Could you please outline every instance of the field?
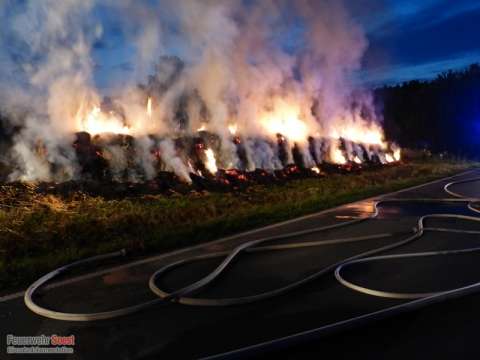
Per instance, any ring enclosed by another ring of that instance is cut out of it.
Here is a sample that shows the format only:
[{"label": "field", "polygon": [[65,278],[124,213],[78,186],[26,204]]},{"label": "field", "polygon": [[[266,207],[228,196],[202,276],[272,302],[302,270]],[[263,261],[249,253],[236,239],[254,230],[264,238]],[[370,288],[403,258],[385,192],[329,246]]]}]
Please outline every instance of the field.
[{"label": "field", "polygon": [[7,184],[0,186],[0,292],[24,286],[41,275],[57,267],[81,258],[126,248],[133,257],[153,254],[213,240],[234,233],[299,216],[363,198],[400,189],[457,173],[479,165],[471,162],[442,160],[430,158],[344,175],[331,175],[318,179],[293,180],[281,185],[256,185],[240,191],[226,193],[202,192],[195,191],[183,195],[176,193],[168,195],[147,195],[118,199],[108,199],[77,192],[67,197],[37,193],[35,184],[11,185]]}]

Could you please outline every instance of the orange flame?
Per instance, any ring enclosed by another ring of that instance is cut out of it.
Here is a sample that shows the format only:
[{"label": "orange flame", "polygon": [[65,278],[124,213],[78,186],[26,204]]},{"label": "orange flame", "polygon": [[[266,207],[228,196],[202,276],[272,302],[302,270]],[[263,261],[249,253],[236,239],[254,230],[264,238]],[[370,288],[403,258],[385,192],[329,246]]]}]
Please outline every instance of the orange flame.
[{"label": "orange flame", "polygon": [[105,133],[124,134],[130,134],[131,129],[123,123],[123,121],[115,116],[113,113],[105,114],[98,106],[94,106],[90,113],[88,113],[82,122],[82,130],[94,135]]},{"label": "orange flame", "polygon": [[147,103],[147,114],[150,119],[152,116],[152,99],[153,98],[149,97]]},{"label": "orange flame", "polygon": [[260,119],[260,123],[267,132],[271,135],[281,134],[294,142],[305,142],[308,136],[308,128],[306,123],[300,119],[300,108],[280,99],[277,99],[274,110],[261,115]]},{"label": "orange flame", "polygon": [[399,148],[395,150],[393,156],[395,160],[396,161],[400,161],[401,159],[401,149]]},{"label": "orange flame", "polygon": [[214,153],[211,149],[207,149],[205,152],[207,158],[206,161],[205,165],[209,172],[214,175],[216,174],[218,170],[216,162],[215,154]]},{"label": "orange flame", "polygon": [[238,125],[236,124],[232,124],[228,126],[229,131],[231,135],[236,135],[238,129]]},{"label": "orange flame", "polygon": [[341,150],[337,147],[333,147],[331,151],[331,161],[336,164],[343,165],[347,163],[347,160]]}]

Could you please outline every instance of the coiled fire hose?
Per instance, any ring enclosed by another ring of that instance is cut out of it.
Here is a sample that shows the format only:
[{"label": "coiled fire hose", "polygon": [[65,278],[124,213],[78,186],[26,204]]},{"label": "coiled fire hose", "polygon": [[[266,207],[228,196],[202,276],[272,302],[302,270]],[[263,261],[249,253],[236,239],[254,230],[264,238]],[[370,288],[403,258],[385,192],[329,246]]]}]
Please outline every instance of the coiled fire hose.
[{"label": "coiled fire hose", "polygon": [[[39,306],[33,299],[36,291],[57,276],[81,265],[124,255],[123,251],[81,260],[57,269],[45,275],[32,284],[25,293],[24,300],[27,307],[35,313],[52,319],[72,321],[91,321],[114,318],[134,313],[159,304],[167,304],[171,302],[199,306],[223,306],[249,303],[281,295],[332,272],[340,283],[353,290],[373,296],[400,299],[408,299],[412,301],[378,311],[328,325],[302,333],[222,354],[211,358],[218,358],[240,356],[274,347],[288,346],[308,337],[337,331],[371,321],[420,308],[480,291],[480,281],[471,285],[446,291],[426,293],[408,293],[390,292],[363,287],[345,279],[341,273],[344,269],[355,264],[402,258],[420,258],[480,252],[480,247],[441,251],[424,252],[395,255],[378,255],[383,252],[401,247],[417,240],[427,231],[480,234],[480,231],[425,227],[425,220],[435,218],[458,219],[480,223],[480,217],[449,214],[433,214],[422,216],[418,221],[417,227],[410,232],[406,238],[398,242],[363,252],[326,267],[298,281],[274,290],[250,296],[234,298],[211,299],[190,297],[196,292],[215,281],[241,253],[268,251],[275,251],[352,242],[391,237],[398,234],[388,233],[331,240],[275,245],[268,244],[278,240],[285,239],[347,226],[374,219],[379,213],[378,206],[383,203],[396,202],[423,202],[466,203],[473,212],[480,212],[473,206],[475,202],[480,202],[480,198],[466,198],[450,190],[452,185],[480,181],[480,177],[466,180],[446,184],[443,190],[456,198],[442,199],[397,199],[381,200],[374,203],[374,213],[370,216],[340,223],[247,242],[228,252],[220,252],[188,258],[165,266],[153,274],[149,281],[150,289],[160,298],[136,305],[115,310],[97,313],[69,313],[59,312]],[[168,271],[191,262],[220,257],[224,257],[223,261],[207,276],[183,288],[169,293],[156,286],[156,280]]]}]

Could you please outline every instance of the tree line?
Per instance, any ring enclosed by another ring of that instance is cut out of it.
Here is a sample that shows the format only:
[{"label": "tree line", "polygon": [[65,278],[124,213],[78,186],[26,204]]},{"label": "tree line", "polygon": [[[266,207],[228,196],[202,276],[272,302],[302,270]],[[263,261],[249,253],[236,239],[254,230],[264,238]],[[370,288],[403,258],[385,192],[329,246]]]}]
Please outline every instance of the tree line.
[{"label": "tree line", "polygon": [[474,64],[465,69],[457,71],[448,71],[440,74],[434,79],[427,81],[414,80],[397,85],[390,85],[375,89],[375,96],[376,104],[383,114],[385,131],[387,138],[394,140],[403,147],[416,148],[425,148],[435,152],[448,152],[455,155],[480,158],[480,64]]}]

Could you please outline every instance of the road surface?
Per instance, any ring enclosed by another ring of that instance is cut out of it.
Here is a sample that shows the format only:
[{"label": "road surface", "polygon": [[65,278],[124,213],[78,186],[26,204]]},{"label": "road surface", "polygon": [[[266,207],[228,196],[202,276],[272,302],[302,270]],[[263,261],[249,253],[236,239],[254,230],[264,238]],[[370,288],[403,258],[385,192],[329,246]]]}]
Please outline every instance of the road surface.
[{"label": "road surface", "polygon": [[[28,336],[39,335],[75,335],[74,355],[49,355],[54,359],[166,359],[197,358],[215,355],[288,336],[402,304],[409,300],[382,298],[361,293],[341,285],[331,272],[287,294],[251,304],[226,307],[202,307],[168,303],[158,305],[129,316],[94,322],[77,322],[53,320],[35,314],[26,308],[21,294],[4,297],[0,299],[0,358],[35,359],[36,355],[6,355],[6,335]],[[381,204],[376,218],[348,226],[277,241],[273,244],[327,241],[326,245],[280,251],[255,252],[241,255],[218,280],[194,296],[204,298],[233,298],[257,294],[288,285],[332,264],[359,253],[399,241],[409,236],[421,216],[428,214],[453,214],[477,216],[464,202],[442,203],[431,200],[427,202],[394,202]],[[308,337],[286,348],[272,346],[267,354],[276,358],[308,358],[333,355],[337,358],[383,359],[477,357],[480,353],[477,342],[480,319],[480,293],[328,335]],[[231,250],[246,241],[344,222],[373,214],[376,198],[339,207],[335,209],[182,251],[160,256],[77,279],[48,290],[37,299],[40,305],[63,312],[101,312],[156,299],[148,286],[149,277],[164,265],[192,256]],[[366,287],[397,292],[432,292],[449,290],[480,281],[480,254],[467,253],[458,255],[424,259],[406,258],[355,266],[344,271],[347,279]],[[427,232],[418,240],[384,254],[395,254],[468,248],[480,246],[480,234]],[[222,259],[213,259],[191,263],[174,269],[158,280],[158,286],[172,291],[197,281],[215,268]],[[388,199],[453,198],[442,189],[449,182],[478,177],[480,170],[382,197]],[[467,221],[435,218],[429,226],[480,230],[480,225]],[[480,197],[480,181],[452,186],[452,190],[467,197]],[[346,239],[394,232],[391,237],[332,244],[327,240],[342,238]],[[267,355],[259,352],[258,357]]]}]

